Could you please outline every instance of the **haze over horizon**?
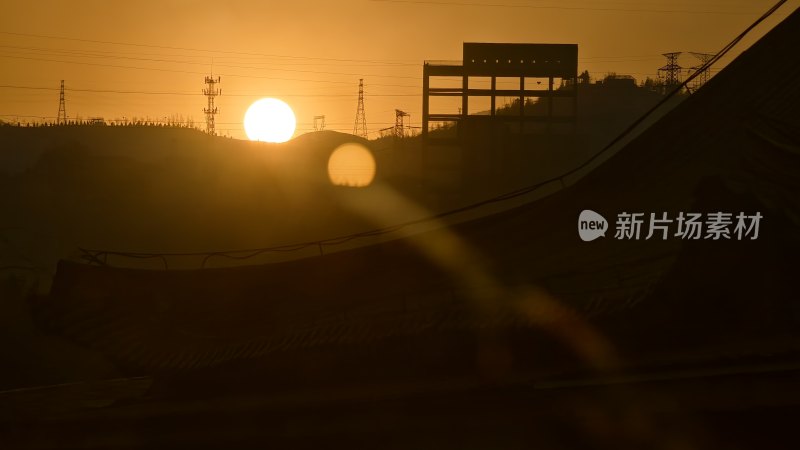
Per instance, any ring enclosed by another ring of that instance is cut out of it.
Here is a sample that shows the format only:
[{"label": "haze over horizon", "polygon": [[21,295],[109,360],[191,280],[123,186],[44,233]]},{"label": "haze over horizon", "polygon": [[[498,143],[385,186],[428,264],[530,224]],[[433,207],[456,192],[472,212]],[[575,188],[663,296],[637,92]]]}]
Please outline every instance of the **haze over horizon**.
[{"label": "haze over horizon", "polygon": [[[359,77],[364,79],[366,90],[366,116],[371,138],[377,137],[378,130],[393,125],[395,108],[410,112],[412,127],[421,124],[421,69],[424,60],[460,60],[464,41],[568,43],[579,44],[579,68],[599,78],[610,72],[632,75],[639,81],[657,76],[657,69],[666,63],[661,53],[673,51],[715,53],[775,3],[771,0],[640,1],[580,0],[566,2],[458,1],[348,0],[341,2],[304,1],[272,3],[249,1],[223,2],[174,0],[121,3],[90,1],[74,4],[48,0],[40,3],[9,3],[0,19],[0,58],[5,69],[0,77],[0,91],[5,97],[0,112],[1,120],[27,122],[55,119],[58,108],[58,85],[63,78],[67,87],[67,117],[102,117],[108,120],[137,117],[157,120],[176,115],[193,118],[196,125],[204,124],[203,78],[211,72],[222,77],[222,96],[218,98],[217,132],[245,140],[242,118],[249,104],[262,97],[275,96],[290,104],[298,119],[297,135],[313,130],[312,116],[325,114],[327,129],[349,133],[353,130]],[[800,5],[800,0],[791,0],[731,52],[716,69],[723,67]],[[699,62],[687,53],[678,61],[686,68]]]}]

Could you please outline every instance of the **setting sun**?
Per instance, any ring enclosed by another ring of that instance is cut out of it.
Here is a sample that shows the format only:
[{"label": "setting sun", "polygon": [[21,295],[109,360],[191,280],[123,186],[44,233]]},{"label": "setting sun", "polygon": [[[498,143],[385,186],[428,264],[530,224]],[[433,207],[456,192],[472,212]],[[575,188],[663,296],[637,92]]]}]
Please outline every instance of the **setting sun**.
[{"label": "setting sun", "polygon": [[253,103],[248,109],[244,117],[244,127],[249,140],[277,143],[287,142],[293,136],[296,126],[296,119],[294,113],[288,104],[280,100],[272,98],[264,98]]}]

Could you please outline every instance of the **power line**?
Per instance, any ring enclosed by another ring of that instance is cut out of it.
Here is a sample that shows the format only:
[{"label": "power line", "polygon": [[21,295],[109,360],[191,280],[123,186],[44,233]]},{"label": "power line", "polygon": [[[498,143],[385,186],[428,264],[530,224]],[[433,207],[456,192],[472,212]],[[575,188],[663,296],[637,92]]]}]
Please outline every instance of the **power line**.
[{"label": "power line", "polygon": [[[48,47],[50,48],[10,45],[0,45],[0,48],[15,50],[33,51],[55,53],[86,57],[105,57],[114,58],[137,59],[130,56],[119,56],[124,54],[176,58],[204,59],[200,62],[190,61],[161,60],[157,61],[205,64],[208,56],[204,55],[174,54],[138,52],[129,52],[118,50],[76,49]],[[276,57],[262,56],[236,56],[228,57],[215,55],[215,60],[245,61],[250,64],[290,65],[321,66],[332,65],[339,66],[384,67],[406,66],[411,67],[419,67],[419,62],[363,62],[355,61],[351,63],[341,61],[321,62],[308,62],[313,60],[287,60]],[[138,58],[144,60],[149,58]]]},{"label": "power line", "polygon": [[[23,55],[27,55],[32,51],[42,53],[48,53],[60,57],[106,58],[115,59],[124,59],[140,61],[186,64],[201,65],[207,65],[208,61],[183,61],[172,59],[165,59],[127,56],[123,56],[115,52],[105,51],[70,50],[64,49],[52,49],[37,47],[31,47],[7,45],[0,45],[0,48],[9,49],[4,51],[24,51]],[[167,56],[165,55],[157,55],[160,56]]]},{"label": "power line", "polygon": [[[207,66],[208,62],[188,61],[180,61],[164,59],[135,57],[112,55],[94,55],[83,52],[41,50],[46,52],[55,53],[55,57],[72,57],[122,59],[137,61],[153,62],[175,64],[185,64]],[[328,71],[306,70],[271,67],[267,68],[263,67],[248,66],[217,63],[217,66],[255,70],[263,70],[305,73],[339,75],[364,76],[390,78],[417,79],[420,77],[406,76],[340,72]],[[10,46],[4,46],[0,45],[0,47],[16,47]],[[20,49],[27,49],[24,47],[17,47]],[[21,55],[9,55],[12,57]],[[415,67],[419,67],[418,63]]]},{"label": "power line", "polygon": [[[60,63],[125,69],[144,70],[179,73],[198,75],[204,75],[203,72],[192,71],[172,69],[167,69],[151,67],[131,66],[75,61],[70,61],[22,56],[0,55],[0,58],[8,58]],[[259,79],[266,79],[284,81],[290,81],[320,83],[339,84],[351,84],[351,82],[345,81],[290,78],[230,73],[222,73],[220,74],[229,77]],[[376,83],[372,86],[389,87],[395,87],[421,89],[421,86],[411,85],[387,84]]]},{"label": "power line", "polygon": [[[387,78],[410,79],[419,80],[418,76],[385,75],[376,74],[356,73],[321,71],[307,70],[291,69],[277,68],[271,67],[268,69],[258,67],[234,65],[218,64],[220,66],[226,67],[247,69],[256,70],[271,70],[292,72],[321,74],[354,76],[375,77]],[[417,66],[421,67],[421,64]]]},{"label": "power line", "polygon": [[21,50],[28,52],[34,51],[41,52],[73,54],[77,56],[98,57],[119,57],[119,55],[129,55],[152,56],[175,58],[190,58],[208,60],[208,56],[202,55],[174,54],[162,53],[138,52],[129,52],[117,49],[113,50],[82,49],[47,47],[36,47],[0,44],[0,48],[6,49],[10,49],[10,51]]},{"label": "power line", "polygon": [[[26,55],[32,51],[47,53],[53,53],[59,56],[70,56],[90,58],[109,58],[159,62],[207,65],[207,56],[199,55],[129,52],[120,51],[75,49],[34,47],[13,45],[0,45],[0,49],[24,50]],[[234,61],[245,61],[249,64],[269,64],[271,69],[274,65],[291,66],[329,66],[372,67],[395,67],[400,66],[419,67],[419,63],[394,63],[390,62],[384,63],[366,63],[356,62],[352,63],[340,62],[315,62],[287,61],[264,56],[260,57],[235,57],[215,56],[216,61],[230,59]],[[203,59],[203,61],[178,61],[174,59],[167,59],[146,58],[127,56],[120,56],[124,54],[133,55],[156,56],[170,58],[184,58]],[[252,69],[264,69],[258,67]]]},{"label": "power line", "polygon": [[53,62],[69,64],[85,65],[102,67],[121,68],[126,69],[149,70],[167,72],[194,74],[204,74],[201,72],[196,72],[172,69],[162,69],[150,67],[130,66],[111,64],[60,60],[45,58],[39,58],[28,56],[6,55],[0,55],[0,58],[6,58],[28,60],[48,62]]},{"label": "power line", "polygon": [[587,11],[618,12],[666,13],[683,14],[709,14],[732,15],[751,15],[756,13],[719,10],[715,11],[703,10],[654,9],[638,8],[587,7],[555,6],[493,3],[461,2],[445,2],[422,0],[370,0],[371,2],[386,3],[411,4],[430,5],[437,6],[458,7],[462,6],[473,7],[504,8],[527,9],[550,10]]},{"label": "power line", "polygon": [[252,249],[215,252],[157,253],[125,252],[86,249],[80,248],[84,258],[91,262],[100,262],[104,256],[113,255],[134,258],[164,258],[170,256],[180,257],[191,256],[204,256],[203,267],[208,259],[214,256],[219,256],[235,259],[246,259],[270,252],[278,252],[295,251],[311,247],[317,247],[321,250],[326,245],[337,245],[361,238],[380,236],[401,230],[411,226],[441,219],[480,208],[487,205],[509,200],[531,193],[553,182],[562,181],[566,177],[576,174],[612,148],[636,129],[649,117],[666,103],[704,70],[717,62],[744,38],[753,29],[777,11],[788,0],[779,0],[777,3],[721,50],[700,69],[671,91],[659,102],[635,121],[614,139],[579,165],[555,177],[502,195],[459,208],[387,227],[322,240],[279,246]]},{"label": "power line", "polygon": [[[70,61],[57,59],[39,58],[30,56],[8,55],[0,55],[0,58],[11,58],[68,64],[85,65],[126,69],[182,73],[202,75],[201,72],[151,67],[131,66],[87,62],[83,61]],[[288,81],[340,84],[351,84],[345,81],[289,78],[231,73],[223,73],[222,75],[234,77]],[[216,64],[222,66],[258,70],[274,70],[294,72],[354,76],[363,76],[362,74],[356,73],[335,72],[273,68],[269,69],[247,66]],[[630,59],[626,60],[592,61],[584,61],[583,64],[590,65],[611,62],[635,62],[658,57],[651,56],[644,59],[636,60]],[[396,87],[414,89],[420,89],[422,86],[394,84],[376,83],[372,86],[385,87]],[[176,61],[144,58],[133,58],[119,57],[125,59],[171,63],[176,63]],[[419,77],[371,74],[371,76],[390,78],[417,79]],[[206,65],[206,63],[184,61],[179,63]],[[645,75],[654,75],[650,73],[643,73],[627,72],[632,74]]]},{"label": "power line", "polygon": [[[57,60],[52,59],[4,55],[0,55],[0,58],[9,58],[61,63],[116,68],[126,69],[145,70],[191,74],[196,75],[204,75],[203,72],[148,67],[130,66],[85,62]],[[254,75],[249,75],[230,73],[221,73],[220,75],[239,78],[266,79],[284,81],[291,81],[321,83],[340,84],[350,84],[352,82],[332,80],[320,80],[310,79],[288,78]],[[420,89],[422,86],[389,84],[379,84],[377,83],[372,86],[389,87],[396,87]]]},{"label": "power line", "polygon": [[[66,91],[71,92],[105,93],[120,94],[162,95],[189,96],[200,96],[204,94],[198,93],[162,91],[117,90],[115,89],[95,89],[65,88]],[[257,93],[225,93],[229,97],[266,97],[270,96],[283,97],[309,97],[313,98],[320,97],[326,97],[351,98],[353,94],[306,94],[284,93]],[[49,90],[54,91],[60,89],[53,87],[13,85],[0,85],[0,88],[30,90]],[[417,97],[421,94],[388,94],[382,93],[370,94],[365,91],[365,97]]]},{"label": "power line", "polygon": [[[132,60],[200,65],[207,65],[208,61],[177,61],[173,59],[164,59],[121,56],[119,51],[86,50],[81,50],[4,45],[0,45],[0,47],[15,50],[36,51],[50,53],[54,53],[58,56],[69,56],[95,58],[128,59]],[[586,63],[601,62],[638,62],[661,58],[655,55],[613,55],[581,57],[577,61]],[[276,64],[283,65],[300,65],[315,66],[332,65],[333,63],[305,62],[278,62],[272,61],[261,63],[254,61],[248,61],[249,64],[269,64],[272,70]],[[419,68],[421,64],[416,63],[387,63],[361,64],[361,66],[368,67],[391,66],[405,66]],[[167,57],[200,58],[208,58],[205,56],[177,55],[171,55],[152,53],[127,53],[132,54]],[[228,67],[239,67],[258,70],[267,68],[261,67],[229,65],[217,62],[217,65]],[[215,57],[216,61],[227,59],[225,57]],[[382,76],[380,75],[372,75],[362,74],[366,76]],[[342,63],[335,63],[338,67]]]},{"label": "power line", "polygon": [[148,44],[114,41],[108,41],[48,35],[5,31],[0,31],[0,34],[50,39],[62,41],[71,41],[93,43],[109,45],[116,45],[177,50],[189,51],[206,53],[269,57],[306,60],[317,60],[341,62],[361,62],[387,64],[397,63],[398,64],[406,64],[397,61],[387,60],[347,59],[290,55],[267,54],[247,52],[216,50]]}]

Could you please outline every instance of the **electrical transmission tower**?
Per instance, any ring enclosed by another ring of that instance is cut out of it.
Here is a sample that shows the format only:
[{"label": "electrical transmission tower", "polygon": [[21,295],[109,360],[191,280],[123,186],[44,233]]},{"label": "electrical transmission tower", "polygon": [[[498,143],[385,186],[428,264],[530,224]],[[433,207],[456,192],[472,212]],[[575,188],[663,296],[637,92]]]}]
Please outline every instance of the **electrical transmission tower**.
[{"label": "electrical transmission tower", "polygon": [[203,89],[203,93],[207,98],[207,107],[203,111],[206,116],[207,133],[211,135],[216,135],[215,126],[215,115],[219,112],[214,102],[216,96],[221,95],[221,90],[215,86],[220,83],[220,77],[214,78],[213,75],[205,77],[205,82],[207,88]]},{"label": "electrical transmission tower", "polygon": [[314,131],[323,131],[325,127],[325,115],[316,115],[318,116],[314,116]]},{"label": "electrical transmission tower", "polygon": [[682,67],[677,63],[678,57],[682,52],[672,52],[663,54],[667,59],[667,64],[658,70],[659,75],[664,81],[665,88],[669,90],[680,84],[680,75]]},{"label": "electrical transmission tower", "polygon": [[363,79],[359,79],[359,84],[358,103],[353,134],[367,139],[368,135],[366,124],[364,104],[364,92]]},{"label": "electrical transmission tower", "polygon": [[405,130],[404,117],[410,117],[409,113],[396,109],[396,118],[394,131],[395,137],[400,138],[405,137]]},{"label": "electrical transmission tower", "polygon": [[700,74],[693,80],[692,85],[692,90],[697,90],[709,80],[710,76],[710,67],[705,66],[713,59],[715,55],[711,54],[694,52],[689,52],[698,59],[702,62],[697,66],[691,67],[691,69],[696,71],[700,71]]},{"label": "electrical transmission tower", "polygon": [[64,80],[61,80],[60,88],[59,107],[57,119],[57,124],[66,124],[65,98]]}]

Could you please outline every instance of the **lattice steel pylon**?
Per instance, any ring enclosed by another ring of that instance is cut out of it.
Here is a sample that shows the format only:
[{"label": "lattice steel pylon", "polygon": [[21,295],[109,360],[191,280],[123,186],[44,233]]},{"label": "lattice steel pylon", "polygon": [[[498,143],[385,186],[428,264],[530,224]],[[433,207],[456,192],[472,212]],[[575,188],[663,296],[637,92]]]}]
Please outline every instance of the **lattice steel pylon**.
[{"label": "lattice steel pylon", "polygon": [[404,117],[410,117],[410,114],[401,110],[396,109],[396,120],[395,124],[394,133],[395,137],[400,138],[405,137],[405,130]]},{"label": "lattice steel pylon", "polygon": [[207,133],[211,135],[216,135],[215,126],[215,115],[219,112],[217,107],[215,105],[215,97],[222,94],[222,90],[215,86],[220,83],[220,77],[214,78],[213,75],[205,77],[205,83],[208,88],[203,89],[203,93],[207,98],[207,106],[203,111],[206,116]]},{"label": "lattice steel pylon", "polygon": [[323,131],[325,127],[325,115],[316,115],[318,116],[314,116],[314,120],[313,124],[314,128],[314,131]]},{"label": "lattice steel pylon", "polygon": [[359,84],[358,103],[353,134],[367,139],[368,135],[366,124],[365,112],[364,103],[364,90],[363,79],[359,79]]},{"label": "lattice steel pylon", "polygon": [[712,54],[693,52],[689,52],[695,57],[700,60],[701,64],[690,68],[696,71],[700,71],[699,75],[693,80],[692,85],[692,90],[697,90],[702,86],[709,80],[710,76],[710,67],[705,66],[716,56]]},{"label": "lattice steel pylon", "polygon": [[682,52],[672,52],[663,54],[667,59],[667,64],[659,69],[658,70],[659,76],[661,76],[664,81],[664,86],[668,89],[681,84],[680,75],[682,67],[677,63],[678,57]]},{"label": "lattice steel pylon", "polygon": [[57,124],[66,124],[65,98],[65,93],[64,80],[61,80],[60,89],[59,104],[59,108],[57,118]]}]

